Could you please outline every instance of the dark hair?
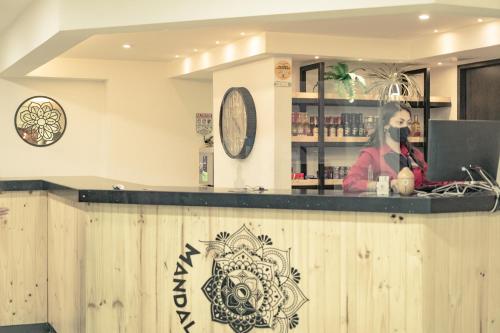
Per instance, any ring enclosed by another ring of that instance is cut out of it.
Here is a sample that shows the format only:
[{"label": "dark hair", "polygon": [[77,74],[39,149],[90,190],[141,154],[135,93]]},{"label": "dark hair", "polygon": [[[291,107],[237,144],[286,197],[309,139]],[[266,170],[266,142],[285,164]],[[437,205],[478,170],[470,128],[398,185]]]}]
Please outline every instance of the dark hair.
[{"label": "dark hair", "polygon": [[[371,134],[368,145],[376,147],[381,147],[385,142],[385,134],[384,127],[389,124],[391,118],[398,112],[402,110],[406,111],[412,116],[412,110],[410,105],[406,103],[402,102],[392,101],[387,103],[380,108],[378,121],[376,125],[375,131]],[[423,161],[418,160],[415,156],[414,152],[415,147],[408,141],[402,143],[407,147],[410,155],[417,164],[421,167],[423,167]]]}]

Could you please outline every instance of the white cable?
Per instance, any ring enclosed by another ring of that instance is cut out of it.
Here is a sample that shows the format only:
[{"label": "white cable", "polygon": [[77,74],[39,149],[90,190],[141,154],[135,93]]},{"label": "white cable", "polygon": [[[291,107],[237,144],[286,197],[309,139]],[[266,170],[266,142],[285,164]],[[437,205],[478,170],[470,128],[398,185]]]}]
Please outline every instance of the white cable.
[{"label": "white cable", "polygon": [[493,209],[489,211],[492,213],[496,211],[499,205],[500,199],[500,187],[495,184],[491,182],[487,175],[486,175],[481,168],[478,172],[485,181],[461,182],[456,182],[439,187],[436,188],[431,192],[416,191],[417,196],[424,197],[462,197],[468,192],[472,191],[477,192],[484,191],[495,192],[495,203]]}]

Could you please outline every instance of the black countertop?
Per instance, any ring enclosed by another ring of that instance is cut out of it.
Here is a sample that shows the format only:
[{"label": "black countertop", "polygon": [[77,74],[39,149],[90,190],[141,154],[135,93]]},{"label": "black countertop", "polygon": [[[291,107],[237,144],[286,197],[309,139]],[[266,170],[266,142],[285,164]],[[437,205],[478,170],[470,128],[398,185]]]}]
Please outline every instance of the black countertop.
[{"label": "black countertop", "polygon": [[[0,191],[24,191],[45,190],[68,195],[81,202],[99,203],[196,206],[254,208],[288,209],[339,211],[379,212],[396,213],[416,213],[421,214],[478,211],[488,211],[494,206],[495,196],[491,193],[481,193],[460,197],[435,198],[414,196],[406,197],[395,195],[387,197],[378,197],[372,193],[351,194],[340,191],[327,190],[321,193],[316,190],[267,191],[261,192],[233,189],[220,189],[200,187],[171,187],[149,186],[96,177],[45,177],[37,179],[13,178],[0,178]],[[125,190],[113,190],[113,184],[121,184],[125,186]]]}]

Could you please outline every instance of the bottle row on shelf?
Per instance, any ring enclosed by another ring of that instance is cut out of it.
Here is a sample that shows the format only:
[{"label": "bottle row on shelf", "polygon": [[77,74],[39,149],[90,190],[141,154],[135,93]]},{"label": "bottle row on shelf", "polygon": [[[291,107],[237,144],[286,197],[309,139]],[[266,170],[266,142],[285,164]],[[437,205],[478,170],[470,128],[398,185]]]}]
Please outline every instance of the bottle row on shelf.
[{"label": "bottle row on shelf", "polygon": [[[365,116],[361,113],[343,113],[339,116],[325,116],[325,130],[324,134],[325,138],[333,138],[360,137],[365,138],[369,136],[374,132],[378,120],[378,116]],[[319,123],[318,116],[311,116],[304,112],[292,112],[292,136],[310,136],[317,137],[319,130]],[[420,137],[422,134],[421,125],[416,114],[410,125],[410,129],[413,137]]]},{"label": "bottle row on shelf", "polygon": [[[325,180],[328,185],[341,185],[344,177],[349,173],[350,167],[348,166],[325,166],[324,170],[325,176]],[[296,186],[305,185],[317,185],[318,177],[318,172],[316,172],[316,176],[307,176],[302,173],[292,173],[292,185]],[[334,181],[328,181],[332,179]]]}]

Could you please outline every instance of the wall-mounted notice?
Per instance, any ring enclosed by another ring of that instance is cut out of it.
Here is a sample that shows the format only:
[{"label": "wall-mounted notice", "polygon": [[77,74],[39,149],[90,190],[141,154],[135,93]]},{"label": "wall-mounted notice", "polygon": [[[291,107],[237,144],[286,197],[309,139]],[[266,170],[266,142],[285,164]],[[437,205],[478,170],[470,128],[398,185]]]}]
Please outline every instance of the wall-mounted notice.
[{"label": "wall-mounted notice", "polygon": [[292,68],[291,61],[287,60],[278,60],[275,64],[274,73],[275,71],[275,86],[278,87],[290,87],[291,85]]},{"label": "wall-mounted notice", "polygon": [[210,113],[196,113],[196,132],[201,135],[205,136],[211,133],[212,131],[212,114]]}]

